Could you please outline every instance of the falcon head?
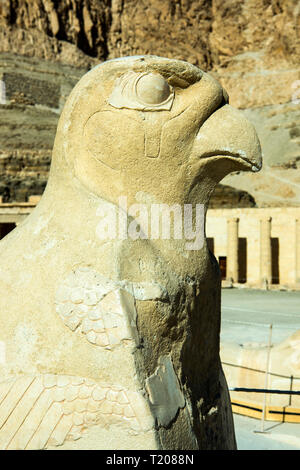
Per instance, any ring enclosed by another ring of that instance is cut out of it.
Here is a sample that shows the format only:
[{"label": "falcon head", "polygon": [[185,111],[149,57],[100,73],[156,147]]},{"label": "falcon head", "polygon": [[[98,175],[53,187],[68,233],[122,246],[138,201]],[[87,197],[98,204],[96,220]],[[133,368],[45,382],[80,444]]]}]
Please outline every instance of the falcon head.
[{"label": "falcon head", "polygon": [[114,203],[120,195],[125,195],[133,202],[144,197],[152,202],[180,203],[193,202],[207,203],[210,195],[218,182],[227,174],[234,171],[258,171],[261,167],[261,149],[254,127],[236,110],[229,105],[227,93],[213,77],[187,62],[153,56],[137,56],[111,60],[99,65],[86,74],[75,87],[66,104],[59,123],[53,158],[53,172],[60,173],[69,170],[91,192]]}]

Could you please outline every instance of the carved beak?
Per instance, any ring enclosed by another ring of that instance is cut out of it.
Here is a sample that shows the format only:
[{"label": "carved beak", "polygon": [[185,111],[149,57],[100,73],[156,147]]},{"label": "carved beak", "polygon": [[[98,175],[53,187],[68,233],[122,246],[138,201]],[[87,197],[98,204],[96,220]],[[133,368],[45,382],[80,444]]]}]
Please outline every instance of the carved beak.
[{"label": "carved beak", "polygon": [[[201,161],[211,159],[216,163],[221,159],[223,163],[222,167],[224,175],[220,175],[221,178],[233,171],[251,171],[256,172],[260,170],[262,166],[262,160],[261,147],[254,127],[242,114],[242,113],[229,105],[224,105],[210,116],[201,127],[196,137],[193,149],[192,156]],[[224,159],[228,161],[224,164]]]}]

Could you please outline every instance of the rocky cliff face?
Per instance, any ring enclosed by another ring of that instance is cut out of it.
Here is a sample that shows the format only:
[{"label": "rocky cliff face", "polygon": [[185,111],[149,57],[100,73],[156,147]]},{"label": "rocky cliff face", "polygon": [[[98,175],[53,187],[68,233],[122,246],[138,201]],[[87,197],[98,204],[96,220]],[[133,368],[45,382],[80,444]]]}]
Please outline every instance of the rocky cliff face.
[{"label": "rocky cliff face", "polygon": [[156,0],[1,0],[0,5],[0,170],[1,179],[0,191],[5,197],[23,199],[31,191],[41,191],[45,183],[57,118],[67,95],[80,76],[92,66],[104,60],[120,56],[138,54],[154,54],[187,60],[214,74],[223,84],[229,93],[231,104],[240,108],[255,125],[262,141],[266,167],[257,175],[237,174],[226,177],[225,184],[240,190],[244,189],[252,194],[259,205],[298,205],[300,201],[299,169],[300,153],[300,5],[298,0],[167,0],[163,2]]},{"label": "rocky cliff face", "polygon": [[25,201],[32,194],[42,194],[46,184],[51,160],[51,152],[54,140],[59,114],[68,95],[76,83],[87,70],[38,59],[0,52],[0,86],[2,82],[0,91],[0,194],[4,202],[19,201]]},{"label": "rocky cliff face", "polygon": [[[1,50],[37,56],[41,58],[68,61],[67,57],[61,57],[68,45],[74,45],[79,57],[81,51],[86,55],[102,60],[125,55],[154,53],[187,60],[206,69],[211,69],[216,66],[227,69],[232,66],[231,58],[247,52],[263,51],[265,65],[269,68],[280,63],[298,65],[300,60],[299,37],[296,30],[299,26],[299,2],[295,0],[164,0],[70,0],[2,0],[0,4],[0,20],[5,29],[2,33]],[[37,45],[31,41],[37,39],[43,48],[31,47]],[[253,59],[250,54],[247,65],[253,68]],[[54,56],[50,51],[52,47]]]}]

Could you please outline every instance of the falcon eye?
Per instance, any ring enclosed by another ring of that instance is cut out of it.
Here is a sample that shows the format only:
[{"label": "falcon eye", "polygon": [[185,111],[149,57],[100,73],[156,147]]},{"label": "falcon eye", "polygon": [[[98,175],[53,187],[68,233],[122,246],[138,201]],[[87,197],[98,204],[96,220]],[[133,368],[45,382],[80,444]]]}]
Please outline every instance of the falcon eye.
[{"label": "falcon eye", "polygon": [[174,92],[172,87],[163,76],[158,73],[148,72],[143,72],[141,73],[130,71],[120,77],[116,80],[115,85],[107,102],[112,106],[119,109],[123,108],[147,111],[164,110],[170,110],[172,106],[174,98]]},{"label": "falcon eye", "polygon": [[142,76],[137,80],[136,85],[136,91],[138,99],[147,104],[153,105],[157,105],[167,100],[170,95],[171,91],[170,87],[166,80],[160,75],[152,73],[150,73]]}]

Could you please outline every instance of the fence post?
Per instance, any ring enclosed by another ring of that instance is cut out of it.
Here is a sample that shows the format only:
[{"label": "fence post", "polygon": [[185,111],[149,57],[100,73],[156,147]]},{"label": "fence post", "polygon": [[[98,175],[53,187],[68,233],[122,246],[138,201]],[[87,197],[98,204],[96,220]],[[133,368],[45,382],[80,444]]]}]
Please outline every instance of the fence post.
[{"label": "fence post", "polygon": [[[290,391],[293,391],[293,375],[291,375],[290,380]],[[289,405],[287,406],[291,406],[292,402],[291,404],[292,400],[292,394],[290,394],[289,397]]]},{"label": "fence post", "polygon": [[[269,336],[267,354],[266,368],[265,377],[265,389],[268,389],[268,379],[269,375],[270,359],[270,355],[272,343],[272,324],[270,324],[269,329]],[[266,413],[266,408],[267,394],[265,391],[264,396],[263,408],[262,413],[261,430],[262,434],[264,431],[264,425]]]}]

